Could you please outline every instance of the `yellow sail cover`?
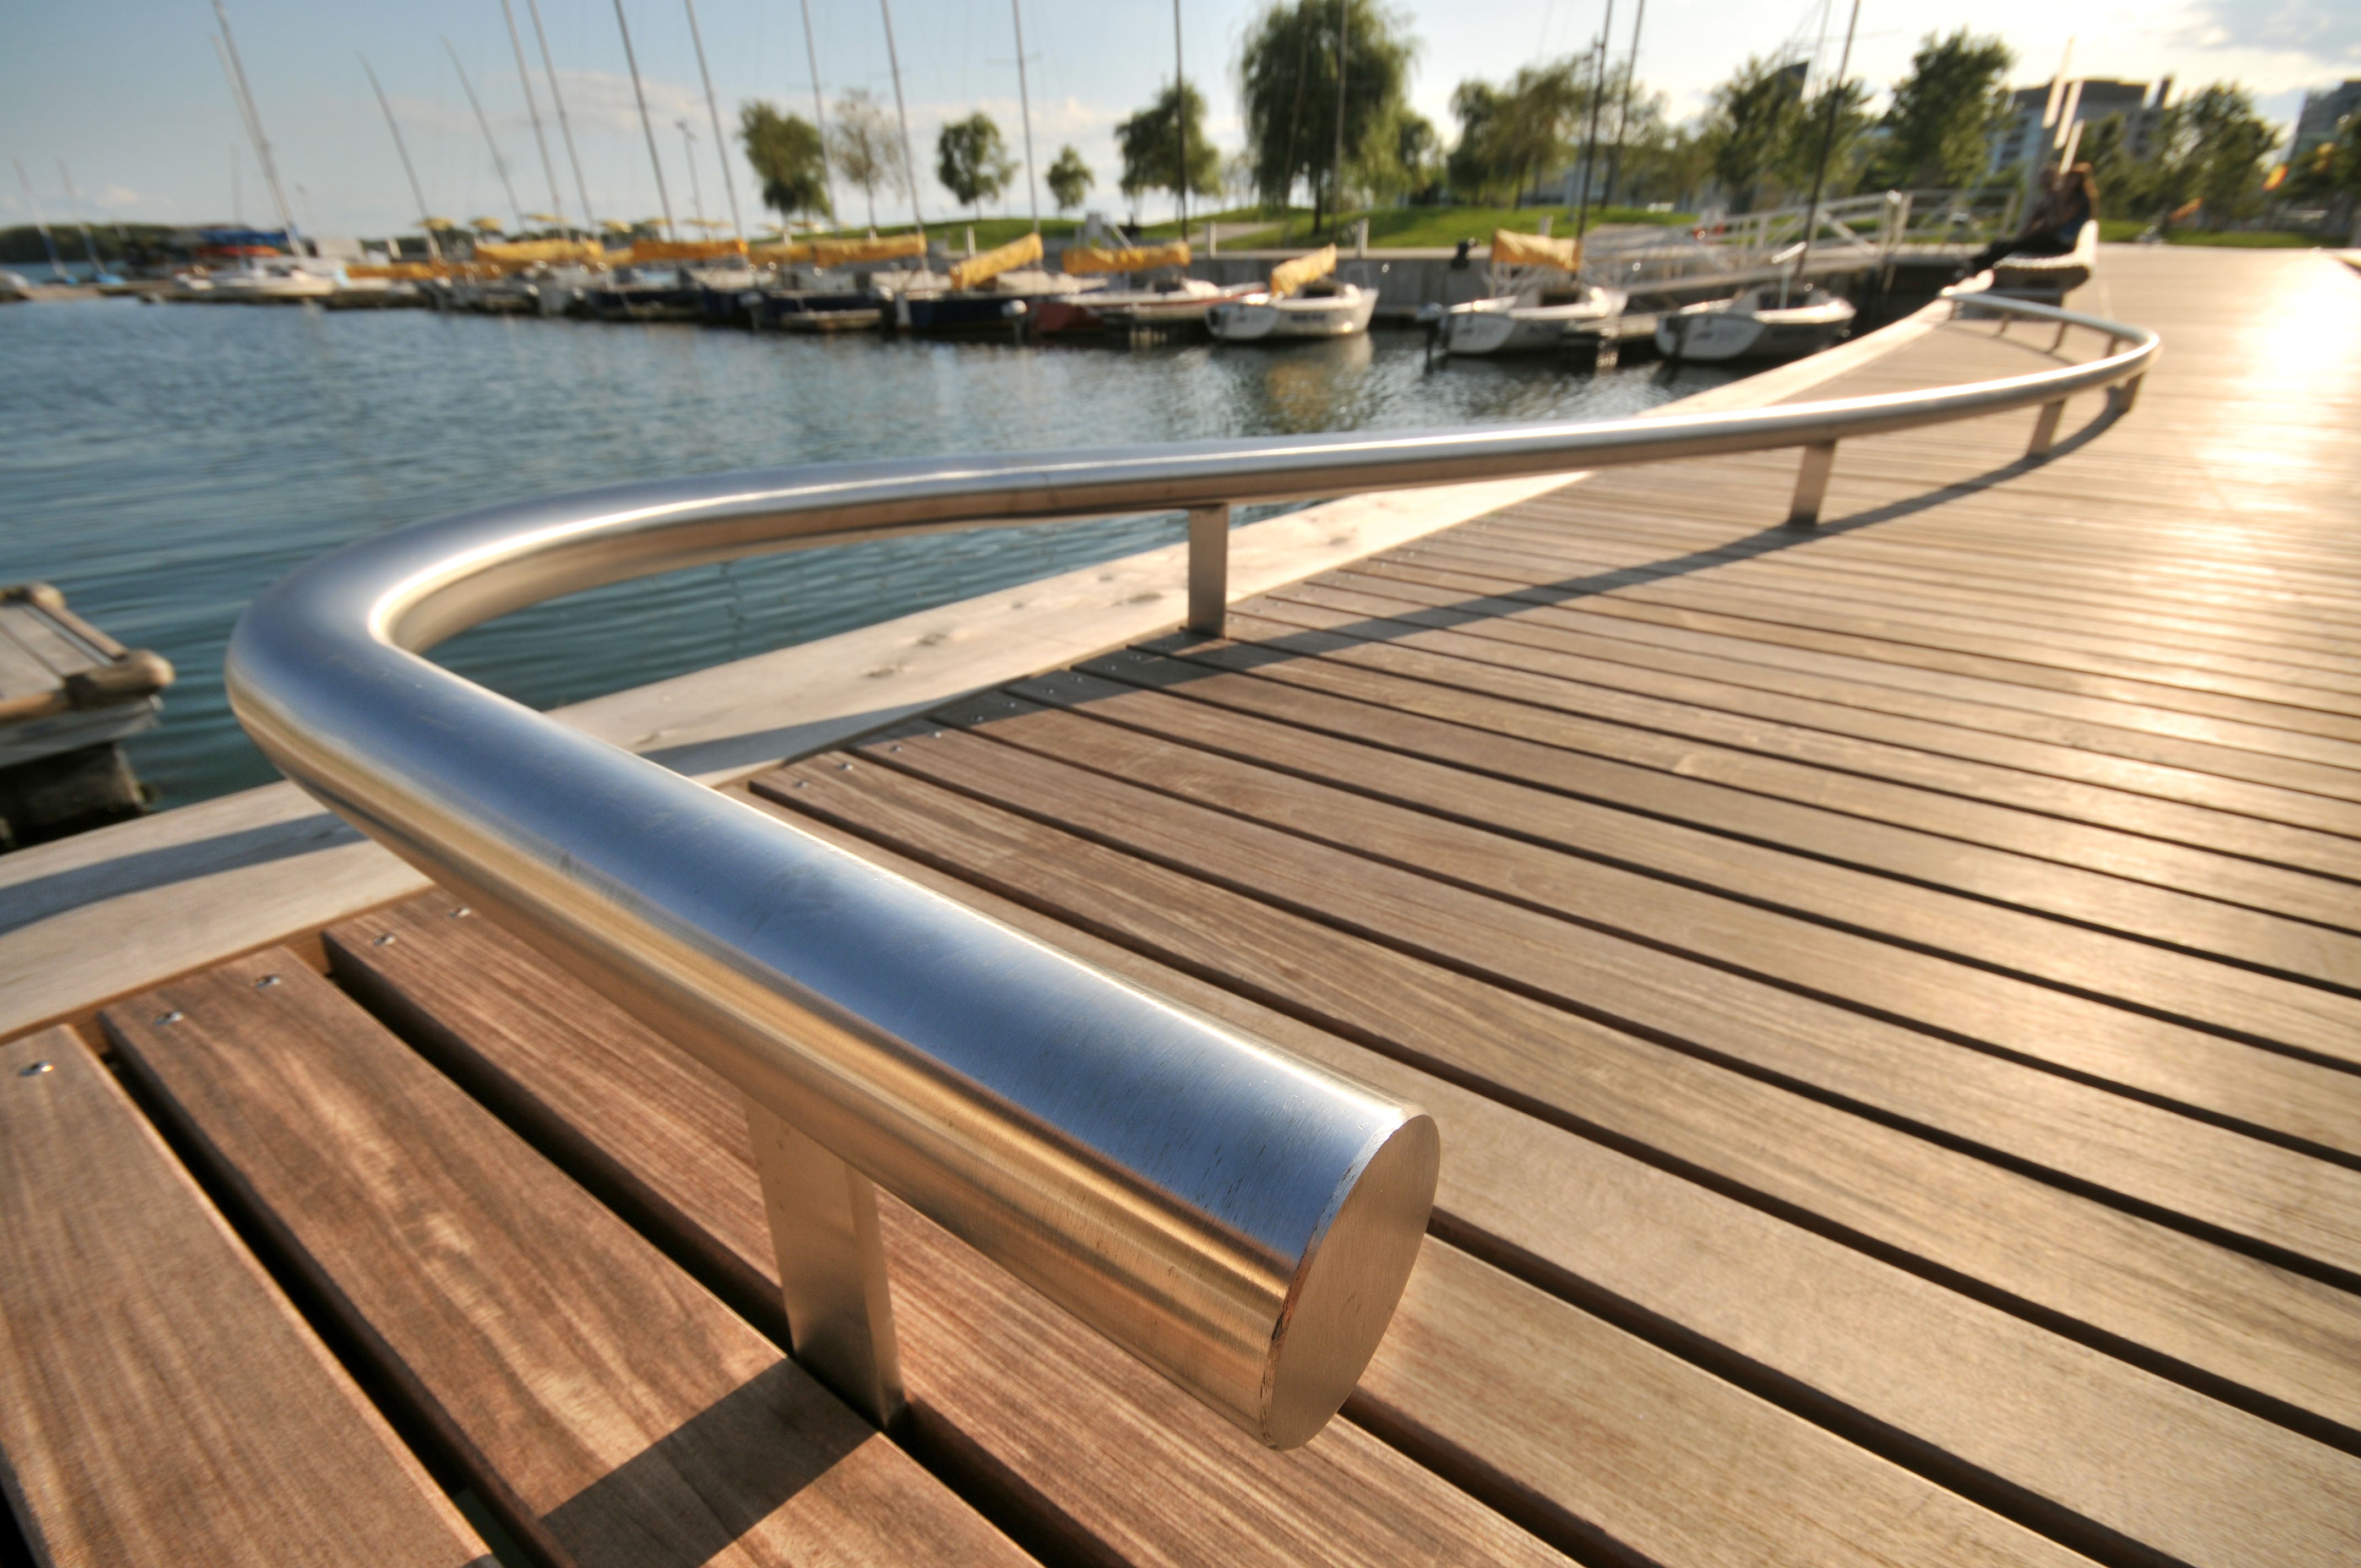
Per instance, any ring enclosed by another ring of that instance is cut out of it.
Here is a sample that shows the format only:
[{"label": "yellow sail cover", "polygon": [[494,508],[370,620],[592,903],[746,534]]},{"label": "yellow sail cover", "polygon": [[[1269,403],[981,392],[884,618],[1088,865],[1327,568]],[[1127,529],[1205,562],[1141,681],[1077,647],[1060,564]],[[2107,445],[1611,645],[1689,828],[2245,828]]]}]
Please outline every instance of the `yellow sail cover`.
[{"label": "yellow sail cover", "polygon": [[365,280],[419,280],[451,276],[453,269],[448,264],[437,262],[396,262],[382,264],[348,264],[344,270],[348,278]]},{"label": "yellow sail cover", "polygon": [[1044,253],[1039,234],[1028,233],[1013,241],[958,263],[951,268],[949,276],[953,290],[970,290],[1006,271],[1040,260]]},{"label": "yellow sail cover", "polygon": [[604,247],[594,240],[543,240],[511,243],[478,242],[474,248],[477,261],[509,269],[519,269],[538,264],[581,263],[600,264],[608,258]]},{"label": "yellow sail cover", "polygon": [[634,242],[626,254],[606,258],[616,264],[668,261],[700,261],[743,255],[745,247],[738,240],[704,241],[674,241],[644,239]]},{"label": "yellow sail cover", "polygon": [[923,236],[912,234],[878,238],[818,240],[812,243],[810,258],[817,267],[827,269],[923,256],[927,247]]},{"label": "yellow sail cover", "polygon": [[1572,274],[1580,267],[1582,249],[1580,241],[1496,229],[1491,242],[1490,259],[1494,265],[1550,266]]},{"label": "yellow sail cover", "polygon": [[1063,253],[1062,269],[1069,275],[1124,273],[1171,267],[1186,267],[1191,260],[1191,247],[1185,240],[1153,246],[1113,248],[1071,245]]},{"label": "yellow sail cover", "polygon": [[752,246],[749,253],[750,260],[758,265],[778,265],[807,262],[813,258],[814,246],[809,243],[796,242],[781,242]]},{"label": "yellow sail cover", "polygon": [[1335,247],[1331,245],[1284,263],[1271,272],[1269,291],[1276,296],[1285,296],[1292,293],[1305,285],[1334,271],[1338,259]]}]

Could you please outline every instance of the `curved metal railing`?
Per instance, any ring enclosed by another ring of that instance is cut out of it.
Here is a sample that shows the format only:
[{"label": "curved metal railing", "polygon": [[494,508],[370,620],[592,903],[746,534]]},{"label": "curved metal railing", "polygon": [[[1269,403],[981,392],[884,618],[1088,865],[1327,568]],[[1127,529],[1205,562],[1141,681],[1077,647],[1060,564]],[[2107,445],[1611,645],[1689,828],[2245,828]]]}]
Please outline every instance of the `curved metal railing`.
[{"label": "curved metal railing", "polygon": [[482,510],[366,541],[305,566],[259,597],[237,625],[225,674],[238,719],[280,767],[338,814],[516,931],[733,1082],[748,1098],[797,1355],[880,1421],[900,1399],[871,1185],[884,1184],[1274,1447],[1306,1442],[1343,1403],[1383,1332],[1415,1257],[1435,1187],[1440,1141],[1423,1112],[1148,993],[722,795],[481,688],[420,656],[441,640],[510,609],[601,584],[748,554],[883,536],[1164,509],[1191,510],[1191,623],[1218,625],[1230,504],[1521,476],[1789,445],[1807,452],[1795,516],[1809,521],[1837,440],[2037,406],[2036,450],[2046,448],[2069,394],[2110,386],[2125,404],[2158,347],[2147,331],[2017,301],[1977,304],[2108,335],[2102,359],[1972,385],[1730,412],[1463,431],[1210,442],[1139,449],[835,465],[631,485]]}]

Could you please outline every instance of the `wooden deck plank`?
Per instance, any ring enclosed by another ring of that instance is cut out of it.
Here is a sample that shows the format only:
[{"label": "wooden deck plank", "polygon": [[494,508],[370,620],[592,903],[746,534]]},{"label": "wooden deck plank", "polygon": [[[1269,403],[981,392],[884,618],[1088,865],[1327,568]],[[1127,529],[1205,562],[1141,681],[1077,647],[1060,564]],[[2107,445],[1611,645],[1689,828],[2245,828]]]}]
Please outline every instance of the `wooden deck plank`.
[{"label": "wooden deck plank", "polygon": [[1838,772],[1637,727],[1561,713],[1345,669],[1327,671],[1327,688],[1257,676],[1274,662],[1237,644],[1174,640],[1168,656],[1139,647],[1080,665],[1077,672],[1482,774],[1828,860],[2169,942],[2191,923],[2209,925],[2226,905],[2270,916],[2274,931],[2290,923],[2361,935],[2361,916],[2350,883],[2223,853],[1909,784]]},{"label": "wooden deck plank", "polygon": [[[1324,649],[1308,644],[1279,654],[1251,644],[1184,639],[1127,650],[1076,666],[1082,672],[1282,722],[1611,805],[1730,831],[1740,799],[1752,811],[1800,806],[1806,815],[1780,818],[1797,851],[1879,867],[1913,865],[1885,826],[2076,867],[2349,930],[2361,929],[2351,883],[2037,808],[2054,803],[2046,792],[1982,799],[1960,792],[1974,777],[1940,789],[1923,773],[1903,781],[1813,764],[1807,739],[1795,756],[1697,739],[1637,722],[1655,716],[1634,704],[1615,707],[1613,718],[1533,705],[1313,656]],[[2082,791],[2084,816],[2108,816],[2106,792]],[[1753,738],[1733,727],[1719,732],[1730,743]],[[2192,807],[2184,831],[2193,832],[2205,815]],[[2226,837],[2243,819],[2220,818]]]},{"label": "wooden deck plank", "polygon": [[1469,594],[1491,594],[1536,604],[1574,605],[1660,625],[1690,626],[1794,646],[2352,740],[2361,735],[2361,684],[2323,674],[2304,685],[2301,671],[2253,660],[2171,658],[2164,647],[2113,637],[2082,637],[2060,628],[2036,638],[2017,625],[1893,588],[1850,603],[1811,576],[1687,566],[1663,571],[1628,566],[1589,552],[1543,553],[1537,542],[1453,537],[1370,558],[1351,568],[1356,576],[1393,576]]},{"label": "wooden deck plank", "polygon": [[1742,690],[1839,707],[1850,711],[2036,740],[2092,754],[2325,798],[2347,818],[2361,813],[2361,754],[2345,743],[2290,737],[2283,744],[2249,730],[2125,705],[2088,705],[2079,712],[2041,711],[2023,687],[2008,693],[1932,688],[1918,672],[1883,665],[1861,668],[1805,667],[1812,662],[1764,644],[1683,631],[1664,635],[1642,622],[1618,620],[1605,635],[1580,611],[1481,601],[1388,580],[1381,594],[1367,579],[1332,587],[1316,578],[1249,603],[1249,610],[1281,603],[1353,614],[1367,621],[1422,628],[1461,629],[1477,637],[1515,646],[1721,683]]},{"label": "wooden deck plank", "polygon": [[[1568,565],[1639,582],[1674,581],[1709,572],[1718,583],[1764,592],[1806,593],[1847,610],[1858,609],[1930,621],[1938,615],[1996,630],[1999,635],[2077,659],[2092,656],[2125,665],[2207,670],[2263,682],[2352,695],[2361,691],[2361,662],[2338,652],[2338,640],[2301,620],[2255,613],[2251,620],[2196,613],[2180,596],[2148,597],[2127,593],[2121,583],[2062,581],[2054,567],[2037,577],[2006,577],[1978,567],[1979,557],[1959,553],[1936,562],[1873,548],[1870,536],[1840,537],[1844,550],[1815,552],[1806,562],[1791,554],[1805,541],[1791,531],[1767,538],[1759,531],[1722,543],[1717,533],[1689,534],[1696,546],[1681,551],[1685,533],[1677,519],[1633,517],[1617,507],[1578,505],[1570,495],[1543,497],[1455,531],[1446,539],[1453,546],[1529,557],[1563,577]],[[1435,539],[1368,559],[1422,559]]]},{"label": "wooden deck plank", "polygon": [[160,1564],[382,1564],[389,1568],[490,1568],[484,1545],[252,1257],[76,1034],[56,1026],[0,1047],[0,1485],[41,1563],[65,1568]]},{"label": "wooden deck plank", "polygon": [[[2118,1561],[2137,1558],[2126,1536],[2193,1560],[2301,1561],[2361,1520],[2361,1463],[1773,1217],[1529,1117],[1520,1135],[1445,1136],[1452,1208],[1486,1207],[1469,1245],[1490,1245],[1565,1290],[1632,1304],[1732,1376],[1766,1367],[1763,1381],[1850,1434],[1928,1467],[1950,1484]],[[1024,897],[1012,875],[1069,876],[1084,896],[1030,901],[1134,942],[1142,930],[1108,926],[1075,906],[1125,877],[1118,864],[1063,843],[1047,828],[1014,828],[997,813],[862,759],[848,771],[821,758],[766,777],[765,791]],[[1133,896],[1149,933],[1199,927],[1218,964],[1272,966],[1285,977],[1278,987],[1220,978],[1295,1003],[1326,984],[1381,1009],[1434,1010],[1401,1055],[1487,1048],[1554,1059],[1557,1047],[1433,977],[1415,981],[1368,968],[1346,939],[1330,936],[1309,956],[1277,950],[1249,911],[1149,878],[1159,890]],[[2205,1477],[2277,1475],[2301,1517],[2226,1519],[2218,1508],[2246,1508],[2252,1495],[2215,1496]],[[1490,1183],[1457,1188],[1453,1161],[1498,1155]],[[1676,1097],[1674,1074],[1636,1084],[1643,1105]],[[1367,886],[1332,883],[1332,898],[1350,905]]]},{"label": "wooden deck plank", "polygon": [[[2351,804],[2292,790],[2092,752],[2050,741],[1881,713],[1477,635],[1469,630],[1439,630],[1289,600],[1263,599],[1232,612],[1231,635],[1268,645],[1280,656],[1316,651],[1323,656],[1582,714],[1642,713],[1674,733],[1751,740],[1754,749],[1835,760],[1839,765],[1911,781],[1929,779],[1960,794],[2047,804],[2064,815],[2126,828],[2361,880],[2361,814]],[[2108,792],[2095,798],[2064,786],[2090,786]],[[2208,815],[2193,817],[2179,807],[2200,807]]]},{"label": "wooden deck plank", "polygon": [[[1556,1553],[1355,1429],[1339,1425],[1297,1453],[1272,1454],[890,1196],[882,1201],[905,1374],[921,1438],[1019,1514],[1033,1530],[1091,1561],[1230,1563],[1559,1563]],[[452,900],[435,896],[333,927],[326,938],[337,975],[440,1062],[683,1255],[693,1257],[743,1311],[783,1337],[768,1230],[733,1091],[626,1015],[482,920],[454,921]]]},{"label": "wooden deck plank", "polygon": [[[1665,1564],[1735,1561],[2044,1563],[2059,1555],[2043,1542],[1534,1289],[1431,1243],[1405,1321],[1424,1322],[1422,1348],[1384,1361],[1349,1412],[1384,1423],[1411,1420],[1422,1435],[1406,1445],[1557,1541],[1620,1561],[1631,1551]],[[930,1225],[889,1204],[896,1305],[923,1431],[972,1464],[1004,1472],[1010,1491],[1061,1520],[1060,1538],[1129,1562],[1393,1563],[1521,1560],[1514,1542],[1422,1472],[1344,1422],[1294,1455],[1260,1452]],[[752,1175],[735,1146],[694,1133],[705,1075],[604,1002],[494,931],[455,927],[445,899],[368,917],[330,936],[338,963],[374,1000],[390,1000],[491,1072],[598,1158],[612,1160],[752,1276],[768,1270]],[[1376,1058],[1226,993],[965,887],[980,906],[1127,975],[1351,1069]],[[1565,1363],[1529,1364],[1455,1332],[1466,1312],[1557,1346]],[[1516,1117],[1432,1079],[1388,1068],[1443,1116]],[[1536,1427],[1499,1393],[1511,1382],[1598,1441],[1568,1447],[1569,1426]],[[958,889],[923,868],[889,859],[894,868]],[[675,1083],[651,1094],[649,1062]],[[1079,1442],[1099,1463],[1071,1464]],[[379,925],[401,939],[379,948]]]},{"label": "wooden deck plank", "polygon": [[[2361,987],[2361,938],[2279,916],[1923,834],[1876,828],[1817,808],[1771,802],[1705,784],[1680,785],[1636,770],[1587,769],[1617,810],[1532,788],[1522,779],[1468,779],[1465,772],[1416,751],[1386,751],[1334,735],[1319,735],[1187,702],[1189,664],[1109,659],[1109,666],[1136,668],[1139,685],[1159,681],[1161,691],[1137,691],[1086,674],[1066,672],[1005,688],[1029,698],[1499,830],[1847,927],[1870,926],[1886,938],[1944,947],[1933,929],[1948,909],[1956,921],[1979,923],[1988,903],[2022,912],[1954,951],[1996,957],[2012,931],[2047,932],[2030,920],[2045,915],[2346,990]],[[1880,906],[1899,902],[1913,910],[1912,921],[1886,921]],[[1904,882],[1902,888],[1861,880],[1873,874]],[[1979,902],[1947,899],[1949,891]]]},{"label": "wooden deck plank", "polygon": [[379,1361],[384,1375],[458,1456],[503,1523],[546,1563],[1021,1563],[1024,1554],[742,1321],[324,980],[281,950],[236,961],[151,992],[102,1015],[137,1078]]}]

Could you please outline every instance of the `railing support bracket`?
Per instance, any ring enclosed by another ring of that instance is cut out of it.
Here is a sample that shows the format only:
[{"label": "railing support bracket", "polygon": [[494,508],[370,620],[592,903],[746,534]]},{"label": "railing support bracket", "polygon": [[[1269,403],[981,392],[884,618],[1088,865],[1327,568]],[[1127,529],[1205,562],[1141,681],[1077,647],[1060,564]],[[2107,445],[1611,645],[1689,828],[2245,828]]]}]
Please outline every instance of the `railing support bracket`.
[{"label": "railing support bracket", "polygon": [[1817,524],[1830,477],[1838,443],[1829,442],[1806,445],[1802,448],[1802,460],[1790,513],[1786,521],[1791,527],[1811,527]]},{"label": "railing support bracket", "polygon": [[2145,375],[2135,375],[2110,388],[2107,394],[2110,405],[2110,413],[2116,417],[2128,414],[2135,405]]},{"label": "railing support bracket", "polygon": [[1212,638],[1224,636],[1228,583],[1228,561],[1232,508],[1227,504],[1188,510],[1188,630]]},{"label": "railing support bracket", "polygon": [[879,1227],[874,1187],[867,1177],[750,1098],[745,1108],[796,1361],[882,1430],[893,1420],[904,1405],[886,1266]]},{"label": "railing support bracket", "polygon": [[2039,458],[2051,451],[2066,406],[2063,399],[2041,406],[2027,448],[2027,456]]}]

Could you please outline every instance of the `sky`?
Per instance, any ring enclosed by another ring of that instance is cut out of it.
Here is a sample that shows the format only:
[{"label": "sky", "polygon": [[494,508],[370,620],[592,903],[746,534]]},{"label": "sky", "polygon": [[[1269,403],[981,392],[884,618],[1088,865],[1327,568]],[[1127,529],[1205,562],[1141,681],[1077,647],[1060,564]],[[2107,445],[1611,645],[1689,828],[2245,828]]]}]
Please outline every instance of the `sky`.
[{"label": "sky", "polygon": [[[386,87],[433,214],[462,220],[512,212],[443,39],[447,35],[479,96],[525,212],[551,207],[499,0],[414,0],[366,5],[302,0],[223,0],[298,224],[317,234],[377,236],[414,225],[418,213],[358,58],[365,55]],[[272,213],[212,44],[215,17],[208,0],[0,0],[0,149],[21,162],[50,222],[68,216],[59,159],[93,217],[176,223],[268,220]],[[2291,123],[2303,90],[2361,75],[2361,0],[1982,0],[1971,7],[1864,0],[1851,71],[1883,91],[1901,77],[1920,38],[1964,24],[2002,36],[2016,51],[2015,84],[2047,81],[2071,38],[2076,73],[2147,81],[2170,71],[2183,87],[2232,79],[2254,91],[2267,116]],[[1098,174],[1093,206],[1120,214],[1114,127],[1170,80],[1176,35],[1170,0],[1021,0],[1038,168],[1071,143]],[[930,179],[936,127],[982,107],[1023,157],[1012,8],[1001,0],[888,0],[921,170],[920,215],[952,220],[952,200]],[[612,0],[539,0],[597,214],[643,219],[660,211]],[[1585,49],[1605,21],[1605,0],[1392,0],[1418,48],[1412,101],[1449,137],[1452,88]],[[1746,57],[1822,38],[1833,56],[1849,0],[1647,0],[1638,74],[1683,119]],[[682,0],[624,0],[675,214],[727,220],[729,205]],[[809,116],[812,80],[797,0],[706,0],[697,10],[727,128],[742,100],[763,98]],[[1226,153],[1243,141],[1235,76],[1239,43],[1265,0],[1181,0],[1180,49],[1211,108],[1210,133]],[[880,0],[807,0],[826,95],[865,87],[890,106],[894,89]],[[0,171],[0,223],[25,222],[33,207],[12,170]],[[513,0],[545,122],[550,101],[523,0]],[[546,127],[566,212],[580,212],[555,121]],[[759,221],[752,176],[740,159],[732,170],[750,228]],[[1614,49],[1630,49],[1633,0],[1615,0]],[[1026,212],[1022,172],[999,210]],[[860,197],[844,191],[839,212],[860,222]],[[907,199],[893,198],[880,220],[906,217]]]}]

